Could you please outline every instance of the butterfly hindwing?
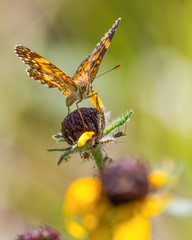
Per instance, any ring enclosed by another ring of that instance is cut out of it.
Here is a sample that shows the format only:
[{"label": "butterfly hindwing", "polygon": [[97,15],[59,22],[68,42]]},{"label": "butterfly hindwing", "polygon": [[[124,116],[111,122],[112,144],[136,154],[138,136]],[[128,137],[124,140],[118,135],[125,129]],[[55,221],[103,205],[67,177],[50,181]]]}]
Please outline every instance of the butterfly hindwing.
[{"label": "butterfly hindwing", "polygon": [[88,82],[89,80],[90,71],[91,65],[91,56],[89,55],[81,64],[78,68],[76,72],[73,76],[72,79],[77,80],[83,80],[84,82]]}]

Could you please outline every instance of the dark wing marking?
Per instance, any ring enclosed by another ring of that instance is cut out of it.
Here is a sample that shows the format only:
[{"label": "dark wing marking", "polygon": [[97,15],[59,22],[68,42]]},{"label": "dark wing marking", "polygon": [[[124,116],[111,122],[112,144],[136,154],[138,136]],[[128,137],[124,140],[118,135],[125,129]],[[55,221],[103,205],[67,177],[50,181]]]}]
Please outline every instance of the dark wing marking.
[{"label": "dark wing marking", "polygon": [[57,88],[63,92],[64,96],[70,96],[77,88],[77,86],[71,78],[66,74],[50,62],[28,48],[23,46],[18,45],[14,48],[16,53],[24,62],[24,63],[28,65],[27,72],[28,72],[30,77],[32,77],[36,80],[39,80],[42,84],[46,84],[47,85],[51,88]]}]

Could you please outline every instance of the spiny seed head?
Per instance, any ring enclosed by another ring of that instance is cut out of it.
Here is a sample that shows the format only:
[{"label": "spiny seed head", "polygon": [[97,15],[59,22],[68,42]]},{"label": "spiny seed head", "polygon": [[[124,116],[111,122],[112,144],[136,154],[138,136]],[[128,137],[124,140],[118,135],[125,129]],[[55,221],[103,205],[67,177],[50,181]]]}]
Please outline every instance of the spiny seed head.
[{"label": "spiny seed head", "polygon": [[[94,108],[80,108],[80,113],[81,111],[82,119],[78,110],[78,109],[71,113],[63,120],[62,124],[62,128],[61,130],[63,137],[66,141],[68,144],[72,145],[76,144],[80,136],[85,132],[93,131],[95,133],[93,139],[96,141],[100,138],[103,132],[105,123],[104,121],[104,117],[102,117],[100,113]],[[82,117],[84,121],[84,123],[83,124]]]},{"label": "spiny seed head", "polygon": [[64,240],[59,232],[54,229],[50,227],[43,227],[38,229],[37,229],[30,232],[27,232],[20,235],[15,239],[17,240]]},{"label": "spiny seed head", "polygon": [[101,178],[105,192],[111,201],[114,205],[118,205],[124,203],[140,199],[147,195],[149,189],[148,176],[148,172],[146,167],[142,162],[135,159],[122,158],[117,162],[108,168],[102,173]]}]

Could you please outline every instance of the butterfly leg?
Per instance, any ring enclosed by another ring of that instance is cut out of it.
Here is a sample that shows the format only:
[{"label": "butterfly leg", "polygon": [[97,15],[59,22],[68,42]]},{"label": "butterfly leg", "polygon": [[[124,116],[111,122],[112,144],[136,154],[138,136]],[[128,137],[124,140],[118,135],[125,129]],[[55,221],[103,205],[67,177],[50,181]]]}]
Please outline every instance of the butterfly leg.
[{"label": "butterfly leg", "polygon": [[87,129],[88,128],[84,121],[83,117],[79,108],[78,103],[79,103],[83,100],[78,100],[80,101],[76,102],[76,105],[81,118],[85,129]]},{"label": "butterfly leg", "polygon": [[68,105],[68,116],[70,112],[70,107]]}]

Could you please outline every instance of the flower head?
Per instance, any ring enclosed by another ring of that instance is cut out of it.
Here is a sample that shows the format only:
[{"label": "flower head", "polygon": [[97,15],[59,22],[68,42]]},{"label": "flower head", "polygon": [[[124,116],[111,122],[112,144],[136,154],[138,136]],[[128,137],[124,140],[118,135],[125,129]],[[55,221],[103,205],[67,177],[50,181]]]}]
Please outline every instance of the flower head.
[{"label": "flower head", "polygon": [[[72,145],[76,144],[81,136],[86,132],[91,133],[89,138],[88,136],[87,140],[92,138],[92,142],[98,141],[98,140],[102,134],[104,126],[104,120],[99,113],[96,108],[80,108],[79,110],[80,110],[82,117],[80,116],[78,109],[71,113],[63,120],[62,125],[62,130],[61,128],[62,135],[66,142]],[[82,120],[83,117],[84,123]]]},{"label": "flower head", "polygon": [[151,178],[152,171],[149,170],[147,165],[141,161],[131,158],[132,159],[123,158],[104,170],[99,178],[87,178],[76,180],[69,188],[66,193],[63,207],[63,211],[65,218],[66,227],[71,235],[78,239],[88,236],[92,240],[98,240],[102,239],[109,240],[125,240],[129,239],[140,240],[149,240],[150,238],[151,229],[150,218],[160,214],[165,208],[171,196],[167,193],[153,193],[152,189],[153,181],[155,181],[159,178],[158,171],[156,176],[153,174],[153,180]]},{"label": "flower head", "polygon": [[[63,120],[62,125],[61,133],[52,137],[60,142],[65,141],[72,146],[71,147],[65,148],[52,149],[48,149],[48,151],[61,151],[63,152],[58,161],[59,165],[63,159],[67,161],[71,154],[75,152],[80,152],[80,156],[83,156],[83,159],[88,159],[90,155],[94,158],[99,169],[102,169],[107,162],[103,156],[100,150],[100,145],[113,141],[120,137],[125,135],[113,132],[117,128],[126,123],[129,119],[133,112],[131,111],[121,118],[116,120],[110,125],[105,128],[106,124],[104,106],[102,102],[96,93],[93,91],[89,97],[90,101],[94,104],[95,108],[82,108],[78,109],[71,113]],[[97,159],[99,155],[100,159]]]},{"label": "flower head", "polygon": [[61,235],[58,231],[50,227],[41,227],[43,228],[36,229],[30,232],[27,232],[19,235],[16,239],[17,240],[64,240]]},{"label": "flower head", "polygon": [[149,190],[148,173],[147,166],[146,168],[145,164],[140,161],[136,161],[130,160],[129,162],[126,158],[124,159],[120,159],[122,160],[117,163],[111,165],[102,173],[101,178],[103,185],[104,190],[111,201],[114,205],[118,205],[123,203],[140,199],[146,196]]}]

